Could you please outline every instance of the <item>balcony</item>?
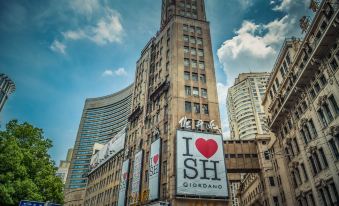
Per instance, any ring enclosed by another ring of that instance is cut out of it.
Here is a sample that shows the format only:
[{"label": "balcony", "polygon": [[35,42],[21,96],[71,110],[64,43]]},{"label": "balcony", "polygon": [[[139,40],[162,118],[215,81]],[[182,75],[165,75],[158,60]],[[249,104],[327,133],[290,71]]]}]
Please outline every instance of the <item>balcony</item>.
[{"label": "balcony", "polygon": [[[291,110],[298,100],[306,94],[306,86],[315,74],[314,71],[318,70],[320,59],[325,59],[333,44],[334,44],[339,32],[339,27],[334,25],[339,24],[339,15],[338,4],[330,5],[332,10],[326,13],[318,12],[314,18],[293,63],[292,67],[295,68],[295,71],[291,70],[289,75],[295,76],[296,80],[295,80],[291,89],[283,94],[280,98],[281,102],[281,105],[276,113],[272,115],[272,120],[270,123],[270,128],[274,131],[278,128],[287,113]],[[323,2],[320,7],[320,11],[327,10],[323,7],[328,6],[327,3]],[[315,36],[311,34],[315,32]],[[322,23],[328,21],[328,23]]]},{"label": "balcony", "polygon": [[170,82],[169,82],[166,80],[164,81],[157,86],[150,95],[150,99],[153,101],[157,100],[162,94],[168,91],[170,86]]}]

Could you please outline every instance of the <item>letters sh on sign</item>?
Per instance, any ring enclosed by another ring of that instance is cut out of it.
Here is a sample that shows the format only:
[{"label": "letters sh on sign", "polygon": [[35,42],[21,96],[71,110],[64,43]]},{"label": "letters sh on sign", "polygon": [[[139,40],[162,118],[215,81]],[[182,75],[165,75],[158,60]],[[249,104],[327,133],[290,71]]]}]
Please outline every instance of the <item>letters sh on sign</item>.
[{"label": "letters sh on sign", "polygon": [[222,135],[202,133],[187,131],[177,130],[177,135],[176,148],[177,152],[176,157],[176,172],[177,176],[176,185],[176,191],[177,195],[194,196],[218,198],[222,198],[223,199],[228,197],[228,193],[226,173]]},{"label": "letters sh on sign", "polygon": [[159,198],[159,182],[160,158],[160,153],[161,139],[159,138],[151,144],[151,149],[149,161],[149,195],[148,199],[150,200],[154,200]]}]

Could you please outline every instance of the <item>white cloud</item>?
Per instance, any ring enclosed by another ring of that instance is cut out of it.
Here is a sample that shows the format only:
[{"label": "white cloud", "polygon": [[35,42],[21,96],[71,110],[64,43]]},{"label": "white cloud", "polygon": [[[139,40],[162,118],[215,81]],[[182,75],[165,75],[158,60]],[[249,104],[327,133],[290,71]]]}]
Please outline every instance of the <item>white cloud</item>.
[{"label": "white cloud", "polygon": [[84,15],[89,18],[90,18],[92,14],[98,10],[99,10],[100,6],[99,1],[97,0],[71,0],[70,2],[69,0],[70,6],[75,12],[76,12],[80,14]]},{"label": "white cloud", "polygon": [[123,68],[119,68],[115,70],[110,69],[106,69],[102,74],[102,76],[106,77],[107,76],[126,76],[127,74],[126,70]]},{"label": "white cloud", "polygon": [[54,40],[50,47],[51,50],[55,52],[60,52],[58,53],[66,54],[65,48],[66,50],[66,45],[57,40]]},{"label": "white cloud", "polygon": [[94,42],[99,45],[103,45],[116,42],[117,43],[121,42],[122,40],[124,30],[120,20],[121,18],[119,13],[115,11],[110,9],[105,10],[106,15],[98,21],[95,26],[89,26],[83,29],[74,30],[70,30],[62,33],[65,39],[70,40],[88,39]]},{"label": "white cloud", "polygon": [[115,75],[119,76],[123,76],[128,74],[127,73],[125,69],[123,68],[117,68],[119,69],[115,70],[114,74],[115,72]]},{"label": "white cloud", "polygon": [[238,0],[239,4],[241,5],[242,9],[246,9],[252,6],[253,4],[253,0]]},{"label": "white cloud", "polygon": [[113,76],[113,71],[108,69],[109,70],[105,70],[102,74],[102,76]]},{"label": "white cloud", "polygon": [[282,0],[278,5],[274,6],[273,10],[278,10],[286,14],[283,17],[272,21],[265,24],[257,23],[253,21],[244,20],[240,28],[235,31],[235,36],[225,41],[220,47],[217,52],[217,54],[219,61],[222,65],[227,76],[227,83],[232,84],[236,76],[240,73],[244,72],[267,71],[271,71],[276,57],[285,38],[289,38],[293,36],[300,37],[301,33],[298,23],[301,16],[308,14],[308,6],[307,1],[301,0]]}]

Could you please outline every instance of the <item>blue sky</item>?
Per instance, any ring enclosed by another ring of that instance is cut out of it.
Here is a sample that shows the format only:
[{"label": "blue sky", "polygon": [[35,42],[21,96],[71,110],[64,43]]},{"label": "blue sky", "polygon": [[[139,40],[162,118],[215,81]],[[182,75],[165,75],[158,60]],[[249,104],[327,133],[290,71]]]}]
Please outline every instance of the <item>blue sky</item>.
[{"label": "blue sky", "polygon": [[[45,136],[53,140],[54,146],[50,152],[55,162],[65,158],[67,149],[73,146],[75,139],[85,99],[89,97],[96,97],[106,95],[122,89],[133,81],[134,77],[135,64],[143,47],[159,28],[161,7],[161,0],[22,0],[0,1],[0,72],[8,75],[16,84],[16,92],[11,95],[0,116],[2,129],[5,123],[12,119],[27,121],[44,130]],[[302,15],[309,13],[307,0],[205,0],[206,5],[207,17],[210,22],[215,65],[224,135],[228,137],[228,128],[225,103],[227,89],[233,82],[238,73],[253,71],[270,71],[281,44],[286,37],[301,36],[298,21]]]}]

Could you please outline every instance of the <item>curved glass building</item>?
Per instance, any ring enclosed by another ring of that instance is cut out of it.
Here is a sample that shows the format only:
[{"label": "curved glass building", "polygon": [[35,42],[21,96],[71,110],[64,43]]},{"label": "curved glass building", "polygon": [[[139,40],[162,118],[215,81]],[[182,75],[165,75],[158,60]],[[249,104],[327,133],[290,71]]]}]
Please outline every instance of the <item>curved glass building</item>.
[{"label": "curved glass building", "polygon": [[95,143],[104,144],[110,140],[114,135],[127,125],[128,120],[128,116],[130,112],[133,88],[133,84],[116,93],[106,96],[86,99],[76,139],[74,146],[74,150],[65,187],[65,205],[81,205],[82,203],[87,180],[86,176],[90,169],[89,167],[90,161],[93,151],[93,146]]}]

